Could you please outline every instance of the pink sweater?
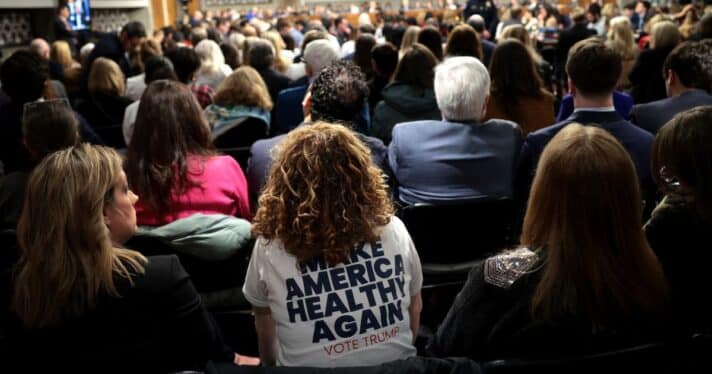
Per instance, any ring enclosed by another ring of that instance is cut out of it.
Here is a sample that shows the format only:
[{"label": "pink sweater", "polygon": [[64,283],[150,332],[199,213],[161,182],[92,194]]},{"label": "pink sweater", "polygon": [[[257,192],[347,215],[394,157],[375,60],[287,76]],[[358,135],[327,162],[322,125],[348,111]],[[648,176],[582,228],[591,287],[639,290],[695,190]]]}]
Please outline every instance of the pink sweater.
[{"label": "pink sweater", "polygon": [[139,200],[136,205],[137,223],[141,225],[152,226],[161,226],[197,213],[212,214],[225,214],[247,219],[251,218],[246,178],[239,164],[231,156],[214,156],[201,160],[200,158],[191,156],[188,160],[189,179],[201,187],[192,187],[186,193],[179,195],[173,193],[169,200],[169,210],[164,212],[156,212],[147,204]]}]

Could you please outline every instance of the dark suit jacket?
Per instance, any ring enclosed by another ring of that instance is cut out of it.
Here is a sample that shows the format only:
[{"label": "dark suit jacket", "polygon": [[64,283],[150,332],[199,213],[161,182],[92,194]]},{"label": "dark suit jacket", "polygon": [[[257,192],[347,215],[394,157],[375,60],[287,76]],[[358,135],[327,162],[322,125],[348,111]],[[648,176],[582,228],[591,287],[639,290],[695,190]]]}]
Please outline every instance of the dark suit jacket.
[{"label": "dark suit jacket", "polygon": [[712,105],[712,95],[702,90],[692,90],[684,93],[680,95],[644,104],[635,105],[632,109],[631,114],[631,122],[644,129],[654,134],[664,125],[677,114],[697,106]]},{"label": "dark suit jacket", "polygon": [[422,203],[440,204],[460,200],[507,197],[512,197],[515,165],[522,140],[521,130],[514,122],[493,119],[482,123],[462,123],[432,120],[401,123],[396,125],[393,129],[388,158],[390,168],[398,187],[399,200],[409,204]]},{"label": "dark suit jacket", "polygon": [[[121,297],[114,297],[104,293],[100,294],[95,308],[78,318],[62,322],[60,326],[34,329],[25,329],[15,317],[9,316],[10,325],[8,336],[12,342],[10,357],[21,363],[23,368],[46,365],[57,371],[71,370],[82,372],[91,369],[96,372],[154,372],[177,371],[203,367],[208,358],[224,361],[233,359],[229,347],[224,345],[218,329],[202,302],[189,277],[176,256],[151,256],[143,274],[135,277],[133,286],[123,279],[117,279],[117,284]],[[43,357],[37,360],[38,352]]]},{"label": "dark suit jacket", "polygon": [[274,105],[271,114],[271,131],[277,128],[277,118],[278,96],[281,91],[287,88],[291,81],[288,77],[278,72],[271,68],[266,68],[258,71],[267,86],[270,97]]},{"label": "dark suit jacket", "polygon": [[[253,197],[256,197],[264,186],[272,163],[274,148],[285,139],[287,134],[257,141],[250,147],[250,157],[248,161],[247,173],[248,189]],[[355,132],[355,133],[371,151],[373,162],[383,170],[387,170],[386,165],[387,149],[381,140]]]},{"label": "dark suit jacket", "polygon": [[636,126],[625,120],[615,111],[607,112],[581,111],[574,113],[566,120],[553,125],[531,133],[527,136],[523,144],[518,168],[516,185],[517,191],[517,199],[524,204],[528,198],[529,192],[539,159],[546,145],[559,131],[572,122],[577,122],[585,125],[597,124],[616,138],[628,152],[634,163],[641,185],[643,196],[649,209],[653,207],[656,188],[652,179],[650,169],[650,155],[652,143],[654,138],[652,134]]},{"label": "dark suit jacket", "polygon": [[640,53],[630,74],[629,79],[632,85],[631,90],[631,94],[636,104],[645,103],[663,99],[667,97],[666,89],[663,74],[663,66],[666,58],[673,48],[658,48],[645,50]]},{"label": "dark suit jacket", "polygon": [[592,29],[588,29],[585,23],[575,24],[571,27],[560,32],[557,47],[557,62],[560,70],[562,71],[566,63],[569,50],[576,43],[589,37],[596,35],[596,31]]},{"label": "dark suit jacket", "polygon": [[[22,128],[22,122],[23,105],[9,102],[0,105],[0,160],[3,164],[5,174],[20,170],[28,171],[32,168],[33,163],[23,143]],[[83,141],[95,144],[103,144],[102,140],[98,137],[84,117],[75,112],[75,114],[79,122],[80,135]]]},{"label": "dark suit jacket", "polygon": [[483,64],[487,67],[489,67],[490,60],[495,48],[496,48],[496,44],[488,40],[486,40],[481,38],[482,47],[483,51]]}]

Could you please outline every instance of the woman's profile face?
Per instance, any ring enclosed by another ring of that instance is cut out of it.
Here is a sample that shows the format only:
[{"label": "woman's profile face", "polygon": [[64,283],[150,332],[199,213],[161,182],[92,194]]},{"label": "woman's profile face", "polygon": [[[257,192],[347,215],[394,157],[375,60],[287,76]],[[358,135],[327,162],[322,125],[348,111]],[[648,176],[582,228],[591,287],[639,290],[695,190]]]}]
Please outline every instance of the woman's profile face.
[{"label": "woman's profile face", "polygon": [[125,174],[122,170],[119,177],[113,187],[113,196],[112,201],[105,206],[104,211],[105,222],[109,229],[112,242],[116,244],[123,244],[133,236],[137,231],[135,204],[138,200],[138,196],[133,193],[128,187],[127,179]]}]

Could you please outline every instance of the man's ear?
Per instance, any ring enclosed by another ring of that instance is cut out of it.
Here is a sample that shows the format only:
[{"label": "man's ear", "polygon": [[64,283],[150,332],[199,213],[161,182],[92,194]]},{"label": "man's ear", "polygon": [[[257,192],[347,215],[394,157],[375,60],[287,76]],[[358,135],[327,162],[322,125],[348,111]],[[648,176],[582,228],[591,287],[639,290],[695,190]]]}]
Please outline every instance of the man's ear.
[{"label": "man's ear", "polygon": [[306,117],[310,117],[311,111],[311,92],[309,89],[302,102],[303,114],[306,121]]},{"label": "man's ear", "polygon": [[671,69],[667,69],[665,72],[665,80],[667,85],[670,86],[674,84],[674,83],[678,81],[678,77],[676,73]]},{"label": "man's ear", "polygon": [[572,96],[572,97],[576,97],[576,88],[573,82],[569,77],[568,80],[569,91]]},{"label": "man's ear", "polygon": [[488,104],[489,104],[490,96],[488,93],[487,96],[486,96],[481,110],[480,121],[482,121],[486,116]]}]

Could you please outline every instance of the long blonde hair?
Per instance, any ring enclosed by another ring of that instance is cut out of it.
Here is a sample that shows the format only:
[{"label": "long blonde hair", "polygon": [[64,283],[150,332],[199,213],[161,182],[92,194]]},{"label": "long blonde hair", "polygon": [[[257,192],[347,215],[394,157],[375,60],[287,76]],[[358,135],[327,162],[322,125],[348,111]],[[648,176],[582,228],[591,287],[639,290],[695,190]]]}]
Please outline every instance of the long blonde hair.
[{"label": "long blonde hair", "polygon": [[399,50],[399,56],[402,57],[412,46],[412,45],[416,43],[418,39],[418,36],[421,30],[419,26],[409,26],[404,33]]},{"label": "long blonde hair", "polygon": [[125,78],[118,64],[112,60],[104,57],[99,57],[92,63],[89,75],[88,89],[90,94],[104,94],[114,96],[122,96],[125,92]]},{"label": "long blonde hair", "polygon": [[543,60],[542,56],[538,53],[534,47],[533,42],[529,33],[524,26],[520,25],[509,25],[504,28],[498,38],[498,42],[511,38],[519,40],[527,49],[535,64],[540,65]]},{"label": "long blonde hair", "polygon": [[55,325],[65,320],[79,317],[96,305],[99,294],[103,291],[112,296],[119,296],[115,276],[132,282],[132,276],[143,273],[147,259],[137,252],[115,247],[112,243],[109,231],[104,221],[104,207],[112,202],[113,190],[121,171],[122,163],[120,156],[111,148],[83,144],[48,155],[32,172],[28,183],[25,202],[17,230],[21,256],[16,269],[12,307],[27,327],[43,327]]},{"label": "long blonde hair", "polygon": [[50,59],[56,62],[61,65],[64,70],[71,68],[77,64],[72,58],[69,44],[66,41],[60,40],[51,43],[50,54]]},{"label": "long blonde hair", "polygon": [[624,16],[618,16],[610,20],[610,23],[607,35],[607,40],[606,45],[617,51],[621,56],[624,61],[635,59],[637,54],[637,45],[636,45],[629,18]]},{"label": "long blonde hair", "polygon": [[575,316],[591,322],[593,328],[604,327],[640,313],[660,311],[666,297],[667,287],[661,266],[648,244],[643,232],[641,218],[641,198],[634,165],[623,146],[611,135],[598,127],[571,124],[559,132],[546,147],[539,162],[525,218],[521,240],[522,245],[543,250],[545,260],[541,278],[532,298],[532,311],[535,318],[553,322]]},{"label": "long blonde hair", "polygon": [[275,31],[268,31],[262,35],[262,38],[267,40],[271,43],[274,48],[274,68],[280,72],[285,73],[291,63],[282,56],[282,52],[286,47],[284,41],[279,33]]}]

